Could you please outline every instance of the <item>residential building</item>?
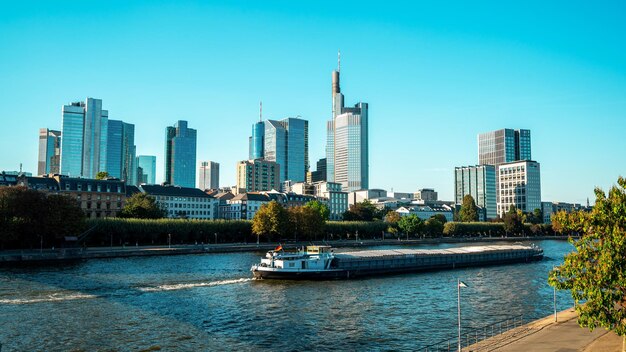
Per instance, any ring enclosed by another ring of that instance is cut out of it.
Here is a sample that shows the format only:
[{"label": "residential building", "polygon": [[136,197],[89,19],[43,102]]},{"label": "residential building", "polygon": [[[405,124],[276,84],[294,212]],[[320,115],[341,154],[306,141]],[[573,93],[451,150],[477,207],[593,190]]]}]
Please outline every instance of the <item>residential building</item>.
[{"label": "residential building", "polygon": [[126,199],[126,191],[124,182],[116,179],[102,180],[69,177],[60,175],[56,175],[52,177],[36,177],[20,176],[17,184],[33,189],[67,195],[76,200],[88,218],[93,218],[116,217],[122,209]]},{"label": "residential building", "polygon": [[332,120],[327,122],[327,143],[326,148],[327,170],[327,181],[340,183],[344,191],[350,192],[369,188],[369,165],[368,142],[368,104],[360,102],[353,107],[344,107],[344,97],[340,89],[340,72],[338,64],[338,69],[332,72]]},{"label": "residential building", "polygon": [[106,171],[107,163],[108,112],[102,109],[102,100],[98,99],[88,98],[83,102],[75,102],[62,106],[62,132],[60,165],[60,173],[72,177],[95,178],[98,172]]},{"label": "residential building", "polygon": [[267,195],[255,192],[249,192],[247,193],[241,193],[226,201],[227,205],[222,208],[222,214],[224,219],[235,220],[252,220],[257,212],[263,204],[270,202],[270,199]]},{"label": "residential building", "polygon": [[496,168],[492,165],[480,165],[476,166],[455,167],[455,202],[459,205],[463,203],[463,198],[467,195],[472,195],[477,206],[485,208],[487,219],[494,219],[497,217],[496,186]]},{"label": "residential building", "polygon": [[370,200],[376,198],[382,198],[388,196],[387,191],[382,189],[367,189],[354,191],[348,193],[348,204],[353,205],[357,203],[360,203],[366,200]]},{"label": "residential building", "polygon": [[294,192],[279,192],[274,190],[272,191],[266,191],[261,193],[266,195],[271,200],[275,201],[281,205],[286,208],[301,206],[305,206],[308,202],[318,200],[314,195],[299,194]]},{"label": "residential building", "polygon": [[498,215],[503,217],[510,207],[514,206],[524,212],[532,212],[536,209],[541,209],[540,165],[539,162],[528,160],[505,163],[498,166],[499,172],[498,180],[500,196],[500,201],[497,205]]},{"label": "residential building", "polygon": [[39,143],[38,166],[37,175],[53,174],[60,174],[61,132],[62,131],[57,131],[46,128],[41,128],[39,132]]},{"label": "residential building", "polygon": [[191,188],[195,187],[196,161],[197,131],[188,127],[187,121],[180,120],[173,126],[166,127],[165,170],[165,182],[168,184],[182,187]]},{"label": "residential building", "polygon": [[237,193],[243,193],[276,190],[280,189],[280,166],[278,163],[261,159],[256,159],[254,160],[240,161],[237,166]]},{"label": "residential building", "polygon": [[589,206],[585,207],[578,203],[554,202],[541,202],[541,208],[543,216],[543,222],[549,225],[552,221],[551,220],[553,214],[560,211],[564,211],[569,213],[575,211],[579,211],[581,210],[588,211],[592,209]]},{"label": "residential building", "polygon": [[219,189],[219,163],[211,161],[202,161],[199,169],[198,178],[199,188],[203,190],[210,189]]},{"label": "residential building", "polygon": [[219,201],[201,190],[196,188],[185,187],[166,185],[139,185],[141,191],[155,198],[156,202],[164,208],[167,212],[167,217],[172,218],[201,219],[217,219]]},{"label": "residential building", "polygon": [[145,155],[141,155],[137,157],[136,165],[137,163],[137,185],[144,184],[156,184],[156,156]]},{"label": "residential building", "polygon": [[417,200],[422,200],[427,202],[432,201],[437,201],[438,199],[438,194],[434,189],[424,188],[420,189],[413,194],[413,198]]},{"label": "residential building", "polygon": [[3,172],[0,173],[0,186],[13,186],[17,185],[18,179],[18,175],[8,174],[3,171]]},{"label": "residential building", "polygon": [[324,198],[328,207],[330,212],[329,217],[330,220],[341,220],[343,217],[343,213],[348,210],[348,192],[343,191],[341,184],[334,182],[322,181],[313,184],[314,190],[314,195],[319,198]]},{"label": "residential building", "polygon": [[107,166],[105,170],[109,176],[117,178],[130,185],[135,184],[137,175],[136,171],[137,167],[136,162],[136,148],[134,140],[135,130],[134,124],[126,123],[122,121],[108,119],[107,156]]},{"label": "residential building", "polygon": [[453,221],[453,207],[447,205],[437,206],[419,206],[415,206],[401,207],[395,210],[400,216],[407,216],[412,214],[417,215],[420,219],[425,220],[430,218],[435,215],[439,214],[444,215],[447,221]]}]

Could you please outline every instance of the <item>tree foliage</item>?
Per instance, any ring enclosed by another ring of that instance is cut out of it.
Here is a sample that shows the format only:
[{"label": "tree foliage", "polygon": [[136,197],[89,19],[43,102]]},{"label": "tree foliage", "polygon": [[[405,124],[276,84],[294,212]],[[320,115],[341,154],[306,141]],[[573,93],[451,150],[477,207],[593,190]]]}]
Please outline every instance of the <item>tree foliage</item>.
[{"label": "tree foliage", "polygon": [[275,201],[271,201],[271,202],[263,204],[256,213],[252,221],[252,232],[257,235],[267,236],[271,239],[279,239],[284,237],[289,231],[289,215],[286,209],[281,205]]},{"label": "tree foliage", "polygon": [[515,235],[524,233],[524,228],[523,221],[520,214],[521,212],[513,206],[511,207],[504,217],[504,229],[507,234],[511,234]]},{"label": "tree foliage", "polygon": [[408,235],[413,235],[418,233],[422,230],[424,225],[424,221],[415,214],[410,214],[402,217],[398,223],[399,229],[404,233]]},{"label": "tree foliage", "polygon": [[291,230],[295,233],[295,238],[299,238],[301,239],[306,238],[316,240],[318,236],[322,236],[324,232],[324,228],[325,222],[319,210],[312,207],[303,206],[301,207],[293,207],[288,209],[290,225]]},{"label": "tree foliage", "polygon": [[323,220],[323,221],[327,221],[329,219],[330,211],[327,205],[317,200],[316,200],[308,202],[305,206],[305,207],[313,209],[319,213]]},{"label": "tree foliage", "polygon": [[108,172],[104,171],[101,171],[96,174],[96,179],[99,180],[106,180],[109,176]]},{"label": "tree foliage", "polygon": [[144,193],[136,193],[127,199],[123,208],[118,217],[125,218],[150,219],[158,219],[166,216],[166,210],[160,207],[160,206],[153,197]]},{"label": "tree foliage", "polygon": [[368,200],[364,200],[363,202],[359,202],[352,205],[350,207],[343,215],[343,221],[373,221],[378,209]]},{"label": "tree foliage", "polygon": [[428,237],[434,238],[442,236],[444,227],[444,223],[442,223],[439,219],[434,216],[432,216],[432,217],[425,221],[424,224],[424,234]]},{"label": "tree foliage", "polygon": [[470,194],[463,196],[463,200],[459,214],[459,221],[464,222],[471,222],[478,221],[479,217],[478,210],[474,199]]},{"label": "tree foliage", "polygon": [[565,256],[564,263],[550,272],[549,283],[559,289],[567,289],[571,291],[579,317],[577,323],[592,330],[597,327],[603,327],[613,331],[621,336],[626,336],[626,179],[619,177],[617,185],[612,187],[607,195],[600,189],[595,189],[596,203],[591,212],[558,213],[552,220],[560,231],[578,232],[583,235],[578,241],[572,241],[576,250]]}]

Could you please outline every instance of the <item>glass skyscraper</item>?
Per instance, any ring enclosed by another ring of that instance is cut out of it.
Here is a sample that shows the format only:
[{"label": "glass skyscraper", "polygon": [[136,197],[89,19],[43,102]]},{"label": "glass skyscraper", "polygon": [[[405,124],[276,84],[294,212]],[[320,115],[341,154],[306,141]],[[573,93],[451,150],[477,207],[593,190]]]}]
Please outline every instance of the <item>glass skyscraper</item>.
[{"label": "glass skyscraper", "polygon": [[344,97],[340,90],[339,67],[332,75],[332,91],[333,119],[327,123],[327,143],[326,147],[327,181],[342,184],[342,190],[348,192],[369,188],[369,163],[368,140],[368,103],[359,103],[352,107],[344,107]]},{"label": "glass skyscraper", "polygon": [[167,127],[166,131],[165,166],[165,182],[172,185],[195,188],[197,131],[188,127],[187,121],[180,120],[173,126]]},{"label": "glass skyscraper", "polygon": [[136,157],[137,163],[137,184],[156,184],[156,156],[141,155]]},{"label": "glass skyscraper", "polygon": [[258,159],[264,157],[264,145],[265,125],[261,120],[252,126],[252,134],[250,138],[249,157],[250,160]]},{"label": "glass skyscraper", "polygon": [[99,99],[87,98],[85,102],[75,102],[62,106],[62,133],[60,166],[60,173],[68,176],[77,177],[94,178],[99,171],[105,171],[107,166],[108,111],[102,109],[102,101]]},{"label": "glass skyscraper", "polygon": [[462,204],[464,195],[471,195],[474,199],[477,205],[486,209],[486,218],[493,219],[497,217],[496,188],[496,168],[492,165],[479,165],[477,166],[455,167],[455,198],[456,204]]},{"label": "glass skyscraper", "polygon": [[124,181],[128,184],[135,184],[137,175],[136,168],[136,147],[134,143],[134,135],[135,125],[116,120],[109,120],[108,125],[107,152],[107,166],[106,170],[110,176],[118,178]]},{"label": "glass skyscraper", "polygon": [[199,170],[198,178],[199,188],[203,190],[210,189],[219,189],[219,163],[211,161],[202,161]]},{"label": "glass skyscraper", "polygon": [[46,128],[41,128],[39,132],[39,143],[38,166],[38,175],[51,174],[58,174],[60,171],[61,131],[50,130]]}]

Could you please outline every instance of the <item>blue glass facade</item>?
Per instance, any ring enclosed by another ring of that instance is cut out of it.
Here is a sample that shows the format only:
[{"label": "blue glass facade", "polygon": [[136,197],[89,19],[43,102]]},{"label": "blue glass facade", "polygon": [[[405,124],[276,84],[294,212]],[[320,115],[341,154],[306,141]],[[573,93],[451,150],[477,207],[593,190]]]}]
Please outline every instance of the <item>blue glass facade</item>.
[{"label": "blue glass facade", "polygon": [[264,157],[264,144],[265,124],[262,122],[256,122],[252,127],[252,134],[250,139],[250,143],[249,158],[251,160],[262,158]]},{"label": "blue glass facade", "polygon": [[142,155],[137,157],[137,164],[138,168],[141,168],[141,172],[142,178],[137,180],[137,184],[156,184],[156,156],[146,156]]},{"label": "blue glass facade", "polygon": [[110,176],[123,180],[128,184],[136,184],[136,162],[135,160],[136,148],[134,144],[134,125],[115,120],[109,120],[108,125],[107,152],[107,166],[106,170]]},{"label": "blue glass facade", "polygon": [[264,136],[264,151],[263,158],[268,161],[272,161],[280,164],[280,182],[287,180],[298,182],[302,182],[306,181],[306,174],[309,168],[308,151],[308,121],[297,118],[287,118],[279,121],[271,120],[265,121]]},{"label": "blue glass facade", "polygon": [[172,127],[167,127],[166,132],[166,148],[165,153],[166,157],[165,170],[166,183],[183,187],[195,188],[196,153],[197,137],[197,133],[195,129],[188,128],[187,121],[179,121]]}]

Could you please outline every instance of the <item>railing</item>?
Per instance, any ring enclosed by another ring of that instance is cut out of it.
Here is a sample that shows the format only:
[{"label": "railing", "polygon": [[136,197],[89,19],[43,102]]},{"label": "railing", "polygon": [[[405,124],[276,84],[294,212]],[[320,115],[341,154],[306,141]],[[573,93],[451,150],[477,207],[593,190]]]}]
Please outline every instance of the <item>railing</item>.
[{"label": "railing", "polygon": [[[483,327],[473,329],[468,332],[462,333],[461,340],[461,347],[464,348],[484,340],[501,334],[514,328],[522,326],[524,323],[523,315],[518,315],[513,317],[487,325]],[[424,347],[420,347],[417,351],[431,352],[448,351],[454,351],[458,350],[458,337],[447,339]]]}]

